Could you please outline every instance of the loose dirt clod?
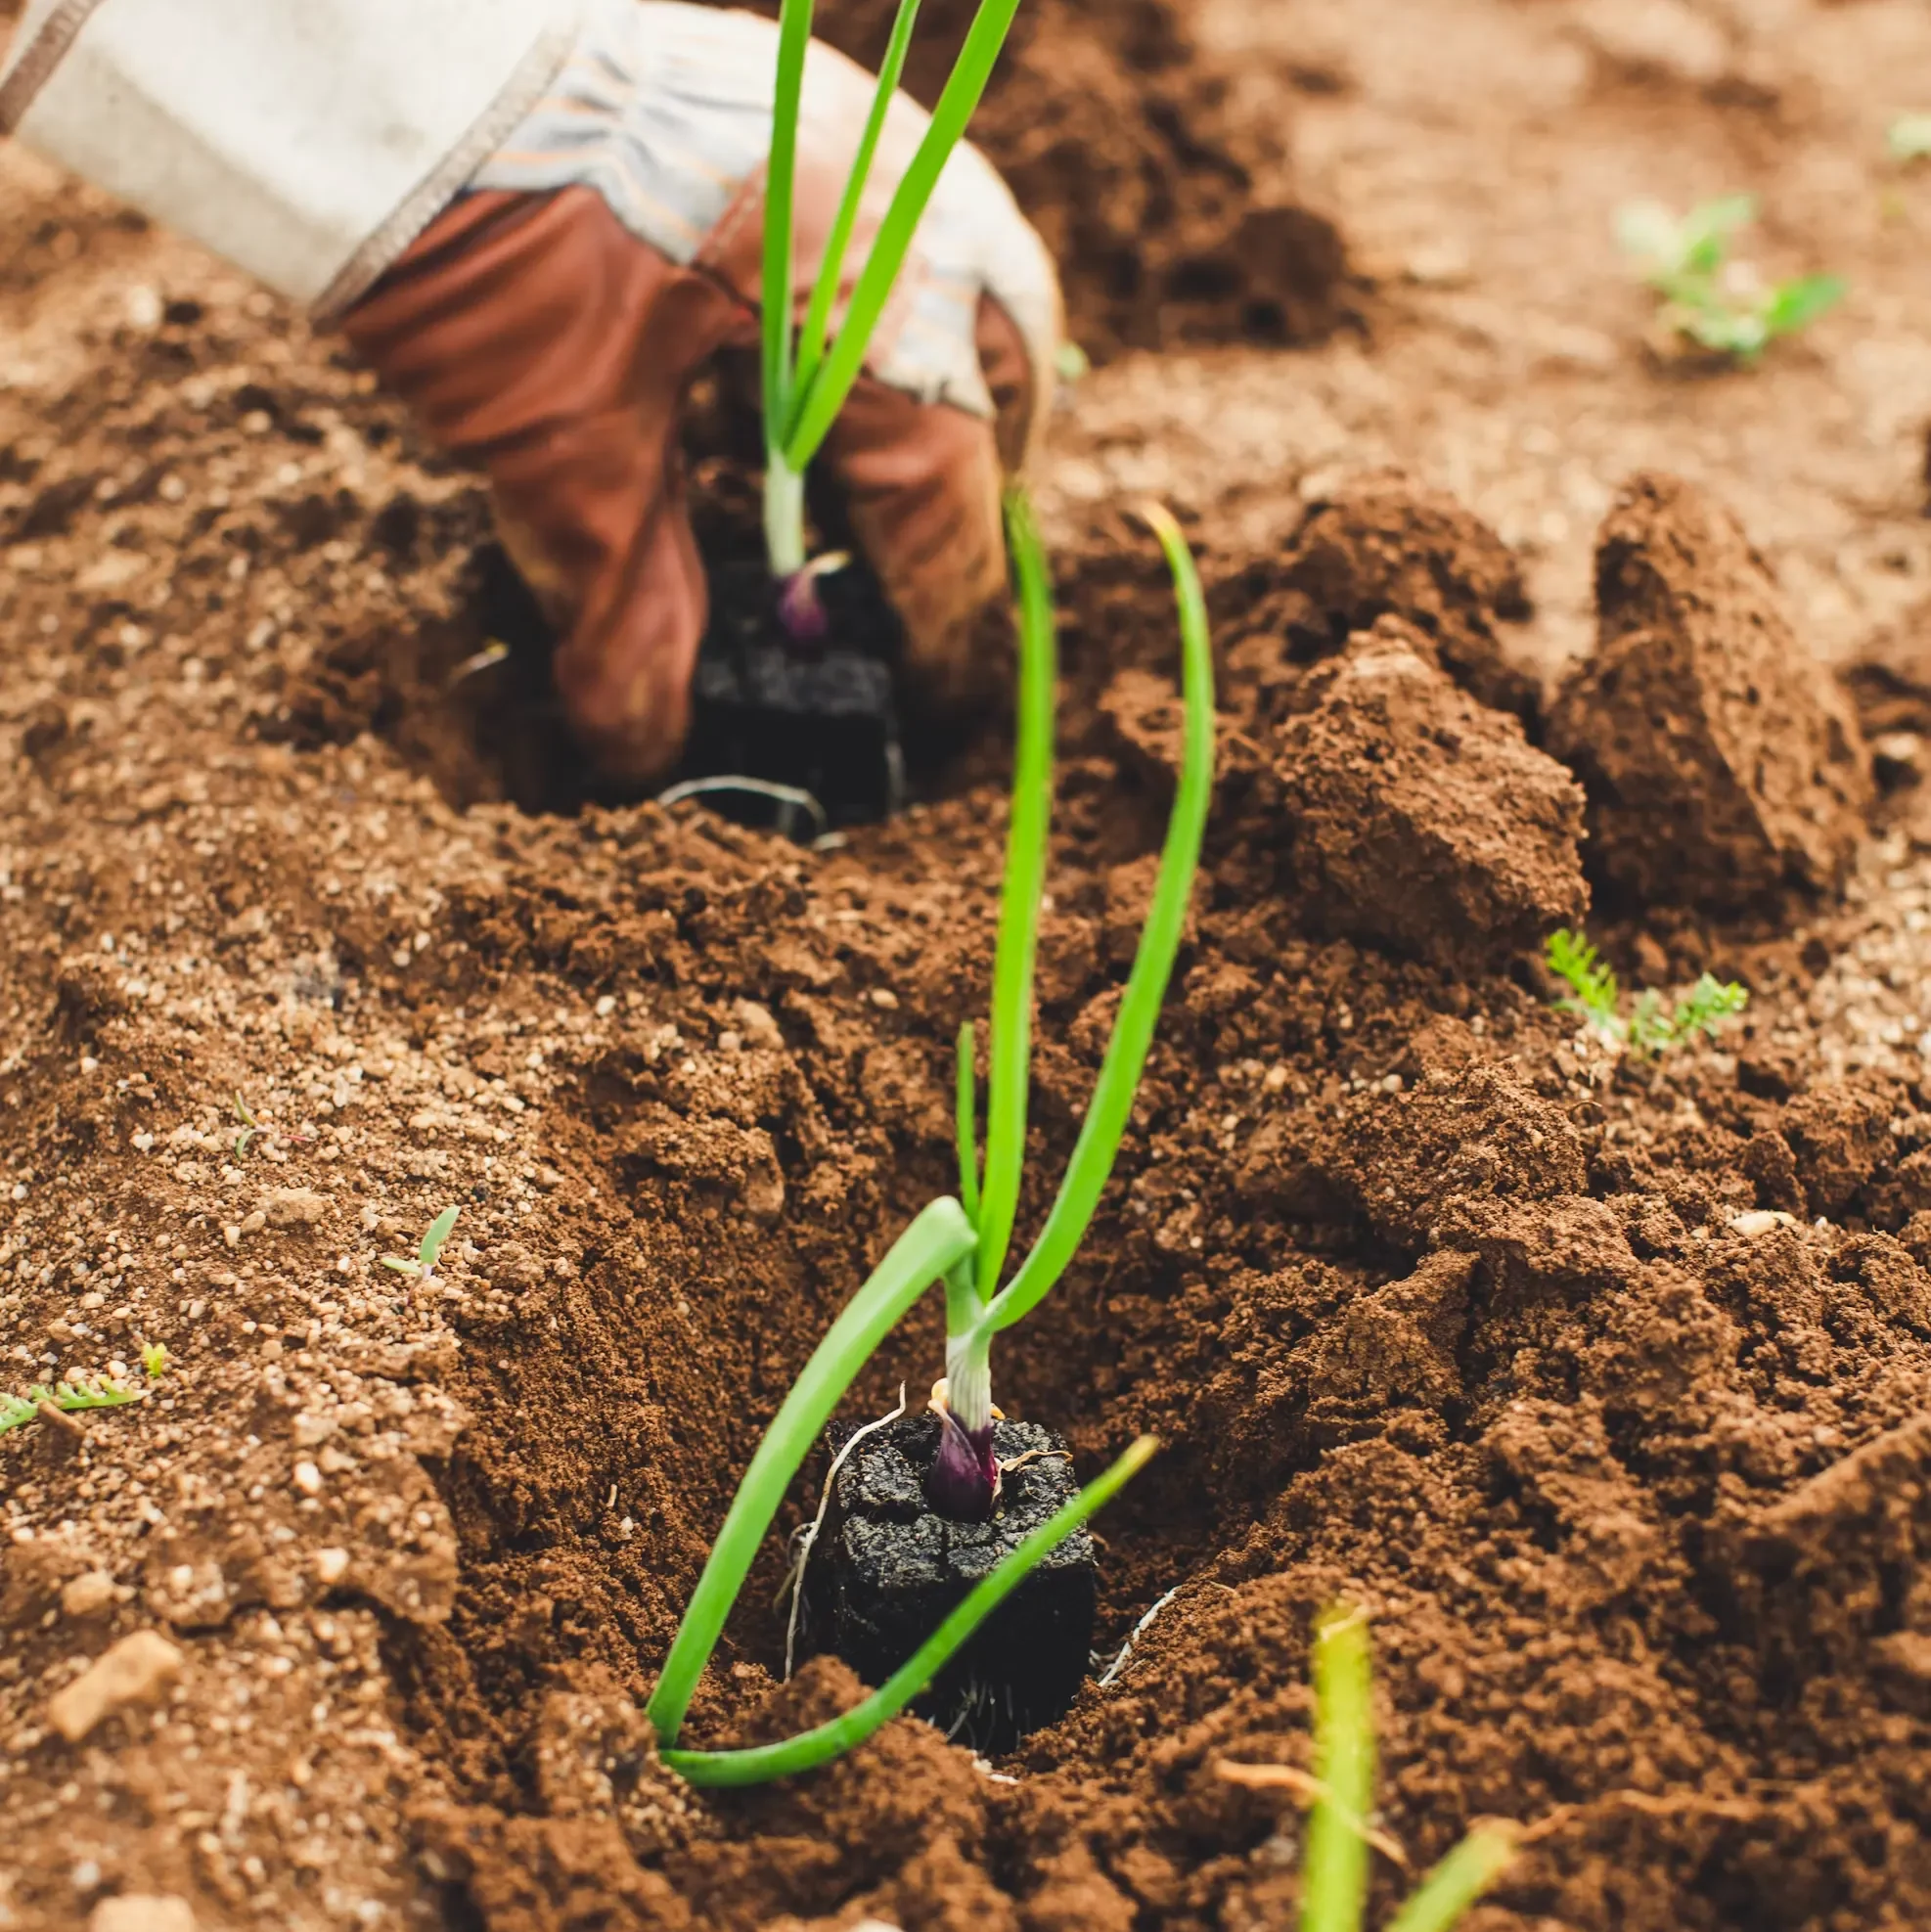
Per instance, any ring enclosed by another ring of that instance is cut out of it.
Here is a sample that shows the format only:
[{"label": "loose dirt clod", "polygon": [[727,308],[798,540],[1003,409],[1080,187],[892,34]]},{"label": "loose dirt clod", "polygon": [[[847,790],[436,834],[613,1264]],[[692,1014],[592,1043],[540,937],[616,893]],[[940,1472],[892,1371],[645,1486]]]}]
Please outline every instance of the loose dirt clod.
[{"label": "loose dirt clod", "polygon": [[143,1630],[124,1637],[93,1662],[84,1673],[48,1702],[48,1721],[70,1744],[82,1741],[105,1718],[130,1705],[154,1702],[179,1672],[185,1660],[183,1653],[157,1631]]},{"label": "loose dirt clod", "polygon": [[1275,771],[1282,795],[1294,876],[1310,899],[1314,926],[1470,965],[1492,962],[1538,942],[1543,932],[1579,918],[1589,903],[1579,856],[1584,797],[1566,771],[1525,742],[1518,722],[1472,699],[1430,663],[1428,644],[1398,618],[1384,617],[1311,680],[1303,701],[1312,705],[1281,730]]},{"label": "loose dirt clod", "polygon": [[1310,505],[1281,557],[1277,584],[1255,613],[1298,660],[1325,655],[1386,614],[1402,618],[1421,635],[1444,670],[1484,703],[1531,721],[1539,708],[1539,679],[1515,654],[1500,626],[1530,615],[1518,562],[1499,536],[1454,498],[1396,470],[1357,474]]},{"label": "loose dirt clod", "polygon": [[1794,630],[1774,576],[1731,515],[1703,492],[1672,476],[1644,473],[1626,485],[1597,541],[1595,583],[1599,629],[1595,651],[1566,677],[1551,711],[1547,741],[1579,774],[1590,796],[1591,865],[1638,903],[1685,903],[1735,910],[1792,893],[1816,895],[1842,881],[1871,797],[1865,753],[1850,710]]}]

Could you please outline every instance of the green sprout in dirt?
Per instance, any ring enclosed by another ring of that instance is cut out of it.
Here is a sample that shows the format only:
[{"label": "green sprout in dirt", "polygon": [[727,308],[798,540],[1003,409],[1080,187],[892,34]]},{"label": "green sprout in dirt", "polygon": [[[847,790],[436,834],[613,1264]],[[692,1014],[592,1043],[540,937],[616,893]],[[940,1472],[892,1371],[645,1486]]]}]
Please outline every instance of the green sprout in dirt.
[{"label": "green sprout in dirt", "polygon": [[1568,986],[1569,992],[1555,1001],[1556,1009],[1580,1015],[1602,1045],[1629,1053],[1636,1059],[1651,1058],[1702,1037],[1716,1038],[1726,1021],[1743,1011],[1750,996],[1740,984],[1720,982],[1706,970],[1687,994],[1668,1009],[1659,992],[1647,988],[1639,993],[1626,1019],[1621,1012],[1621,988],[1616,974],[1583,934],[1561,927],[1548,938],[1545,956],[1548,968]]},{"label": "green sprout in dirt", "polygon": [[928,126],[887,207],[835,332],[831,325],[867,182],[909,49],[920,0],[900,0],[870,110],[800,325],[794,326],[794,186],[798,124],[813,9],[812,0],[781,0],[772,143],[767,170],[762,271],[762,380],[766,455],[764,520],[769,562],[781,587],[780,611],[787,627],[802,638],[822,634],[825,621],[815,579],[846,562],[841,553],[806,561],[803,478],[862,372],[865,357],[947,161],[966,133],[1010,26],[1019,0],[981,0],[955,65],[931,112]]},{"label": "green sprout in dirt", "polygon": [[382,1267],[426,1281],[431,1280],[437,1259],[459,1217],[461,1207],[452,1205],[435,1218],[424,1236],[415,1258],[391,1256],[381,1257]]},{"label": "green sprout in dirt", "polygon": [[1833,274],[1815,274],[1767,285],[1751,264],[1730,258],[1731,237],[1756,219],[1755,198],[1743,194],[1700,203],[1682,218],[1653,201],[1623,207],[1616,220],[1620,245],[1639,261],[1644,280],[1662,298],[1658,321],[1667,332],[1742,363],[1753,363],[1774,339],[1800,332],[1839,301],[1847,290],[1843,278]]},{"label": "green sprout in dirt", "polygon": [[1149,913],[1087,1115],[1056,1200],[1024,1263],[1002,1290],[998,1280],[1012,1228],[1023,1156],[1033,974],[1050,808],[1055,663],[1054,614],[1046,562],[1027,506],[1016,496],[1009,503],[1009,531],[1019,597],[1019,729],[1007,869],[995,956],[987,1142],[983,1181],[976,1157],[969,1028],[962,1042],[959,1093],[962,1199],[941,1196],[920,1213],[840,1315],[786,1395],[741,1483],[646,1708],[668,1766],[698,1786],[744,1785],[807,1770],[852,1748],[918,1697],[997,1606],[1054,1548],[1106,1503],[1145,1463],[1157,1445],[1144,1436],[982,1580],[881,1688],[833,1721],[774,1745],[714,1752],[675,1748],[695,1689],[790,1481],[867,1360],[931,1284],[945,1282],[950,1376],[933,1390],[945,1444],[966,1449],[949,1473],[963,1486],[951,1504],[983,1519],[997,1498],[1000,1470],[991,1457],[990,1339],[1035,1308],[1070,1262],[1111,1172],[1180,942],[1211,791],[1214,748],[1212,661],[1199,580],[1179,530],[1163,512],[1149,513],[1175,582],[1183,649],[1184,745],[1179,783]]},{"label": "green sprout in dirt", "polygon": [[[1252,1788],[1282,1788],[1309,1802],[1300,1932],[1361,1932],[1368,1889],[1370,1850],[1407,1865],[1399,1847],[1373,1824],[1373,1800],[1376,1749],[1372,1710],[1372,1679],[1367,1620],[1359,1611],[1336,1610],[1328,1611],[1318,1624],[1313,1658],[1315,1703],[1313,1775],[1292,1767],[1224,1762],[1217,1768],[1223,1779]],[[1433,1867],[1389,1922],[1387,1932],[1448,1932],[1507,1869],[1521,1837],[1520,1828],[1506,1820],[1481,1820]]]},{"label": "green sprout in dirt", "polygon": [[1912,112],[1901,115],[1892,122],[1887,133],[1887,149],[1892,159],[1902,164],[1909,164],[1931,157],[1931,112]]},{"label": "green sprout in dirt", "polygon": [[245,1154],[249,1145],[262,1129],[262,1124],[254,1114],[244,1096],[238,1091],[235,1096],[233,1104],[236,1118],[243,1124],[234,1144],[234,1156],[239,1161]]}]

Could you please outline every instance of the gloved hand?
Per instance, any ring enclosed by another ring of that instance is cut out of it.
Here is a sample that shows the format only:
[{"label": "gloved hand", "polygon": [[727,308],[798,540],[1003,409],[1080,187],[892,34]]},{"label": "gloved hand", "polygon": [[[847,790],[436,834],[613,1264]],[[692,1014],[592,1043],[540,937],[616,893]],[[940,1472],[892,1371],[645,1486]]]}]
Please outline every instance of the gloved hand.
[{"label": "gloved hand", "polygon": [[[569,720],[606,777],[646,783],[674,764],[689,723],[689,690],[706,615],[706,589],[678,469],[678,418],[694,378],[726,345],[755,346],[775,25],[749,15],[633,0],[597,0],[584,39],[546,99],[344,321],[347,337],[444,447],[488,472],[501,538],[561,639],[554,669]],[[1059,322],[1057,288],[1042,246],[983,158],[962,148],[949,166],[860,380],[818,460],[842,489],[854,536],[906,627],[910,671],[924,701],[943,705],[969,686],[972,620],[1005,587],[1000,483],[1023,462],[1049,399]],[[833,50],[815,44],[808,59],[797,149],[794,287],[808,294],[872,96],[873,79]],[[847,290],[925,121],[903,96],[895,103],[845,265]]]},{"label": "gloved hand", "polygon": [[[0,69],[0,129],[186,233],[346,332],[448,449],[487,470],[507,545],[563,636],[556,670],[570,718],[610,777],[647,782],[671,765],[683,736],[706,596],[676,470],[676,419],[694,375],[724,345],[756,340],[764,163],[770,145],[776,28],[754,16],[664,0],[30,0]],[[1003,584],[999,479],[1022,461],[1048,403],[1060,323],[1057,284],[1043,247],[983,157],[962,146],[944,171],[856,389],[819,459],[845,488],[854,533],[906,625],[913,672],[940,704],[961,687],[971,616]],[[809,291],[872,96],[871,79],[831,50],[815,46],[806,65],[796,173],[796,288]],[[926,120],[903,96],[893,103],[845,267],[849,287]]]}]

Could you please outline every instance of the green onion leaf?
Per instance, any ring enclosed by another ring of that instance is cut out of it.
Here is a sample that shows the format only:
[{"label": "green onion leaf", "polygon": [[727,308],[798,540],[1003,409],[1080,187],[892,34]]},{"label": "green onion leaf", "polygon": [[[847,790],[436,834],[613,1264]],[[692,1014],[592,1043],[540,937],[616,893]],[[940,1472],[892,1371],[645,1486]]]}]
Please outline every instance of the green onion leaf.
[{"label": "green onion leaf", "polygon": [[1050,1290],[1073,1257],[1097,1207],[1126,1127],[1181,941],[1212,793],[1215,739],[1213,668],[1206,611],[1199,577],[1178,526],[1164,510],[1152,505],[1145,513],[1161,542],[1175,584],[1182,643],[1185,718],[1182,768],[1151,904],[1082,1130],[1047,1224],[1012,1281],[986,1310],[991,1330],[1002,1331],[1022,1319]]},{"label": "green onion leaf", "polygon": [[980,1208],[979,1170],[976,1138],[976,1097],[974,1079],[974,1028],[969,1020],[963,1023],[958,1034],[956,1091],[956,1132],[960,1176],[960,1198],[967,1219],[977,1228]]},{"label": "green onion leaf", "polygon": [[1014,489],[1007,499],[1007,524],[1018,591],[1019,674],[1017,733],[1008,852],[994,968],[984,1182],[979,1216],[978,1282],[981,1300],[992,1300],[1010,1238],[1024,1166],[1034,974],[1051,813],[1056,659],[1053,596],[1046,558],[1024,494]]},{"label": "green onion leaf", "polygon": [[[808,304],[798,347],[794,381],[797,396],[807,395],[825,353],[831,310],[835,302],[845,257],[875,156],[903,69],[921,0],[900,0],[871,107]],[[786,422],[784,441],[794,425]]]},{"label": "green onion leaf", "polygon": [[1504,1874],[1515,1855],[1519,1831],[1513,1825],[1499,1820],[1476,1825],[1430,1872],[1389,1924],[1388,1932],[1449,1932],[1466,1910]]},{"label": "green onion leaf", "polygon": [[[794,416],[775,416],[767,393],[766,427],[788,420],[792,424],[783,452],[791,470],[802,472],[822,445],[860,374],[873,337],[943,169],[976,109],[1017,9],[1018,0],[982,0],[952,72],[931,114],[929,125],[892,199],[856,286],[842,325]],[[767,278],[764,296],[768,316],[772,286]]]},{"label": "green onion leaf", "polygon": [[796,145],[805,62],[812,31],[813,0],[782,0],[773,106],[773,131],[766,177],[761,295],[763,400],[768,453],[784,449],[785,427],[792,409],[794,202]]}]

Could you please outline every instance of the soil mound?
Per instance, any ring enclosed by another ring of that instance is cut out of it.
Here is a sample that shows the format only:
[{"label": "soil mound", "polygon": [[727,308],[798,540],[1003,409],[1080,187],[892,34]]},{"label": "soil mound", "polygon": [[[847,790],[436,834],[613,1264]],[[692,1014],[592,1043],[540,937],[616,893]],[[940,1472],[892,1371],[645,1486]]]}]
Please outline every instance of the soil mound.
[{"label": "soil mound", "polygon": [[1286,546],[1272,586],[1253,613],[1259,629],[1283,640],[1289,658],[1303,662],[1328,654],[1384,615],[1400,616],[1425,636],[1444,670],[1484,703],[1532,721],[1538,707],[1539,682],[1528,668],[1512,659],[1499,626],[1531,614],[1516,558],[1497,534],[1458,501],[1394,470],[1367,472],[1310,506]]},{"label": "soil mound", "polygon": [[1696,488],[1666,474],[1649,472],[1628,483],[1598,536],[1595,575],[1599,630],[1595,650],[1565,678],[1550,714],[1548,744],[1579,774],[1589,794],[1592,865],[1633,900],[1734,910],[1832,888],[1847,869],[1870,795],[1864,749],[1849,709],[1793,629],[1773,573],[1730,514]]},{"label": "soil mound", "polygon": [[1428,642],[1398,618],[1384,617],[1308,683],[1312,708],[1287,720],[1280,733],[1275,769],[1291,831],[1293,873],[1310,901],[1309,921],[1316,929],[1364,937],[1451,962],[1487,963],[1537,943],[1551,927],[1579,920],[1589,901],[1579,854],[1584,803],[1581,790],[1562,768],[1527,743],[1517,721],[1478,703],[1433,665]]},{"label": "soil mound", "polygon": [[[1175,0],[1139,0],[1124,9],[1099,0],[1051,0],[1021,11],[972,126],[972,137],[1003,171],[1061,269],[1073,335],[1092,355],[1184,340],[1307,341],[1332,331],[1347,313],[1347,261],[1343,238],[1329,218],[1301,204],[1293,191],[1279,94],[1198,50]],[[930,104],[975,10],[972,0],[931,0],[921,13],[905,78],[909,92]],[[887,42],[896,0],[842,0],[823,10],[817,30],[857,59],[876,65]]]}]

